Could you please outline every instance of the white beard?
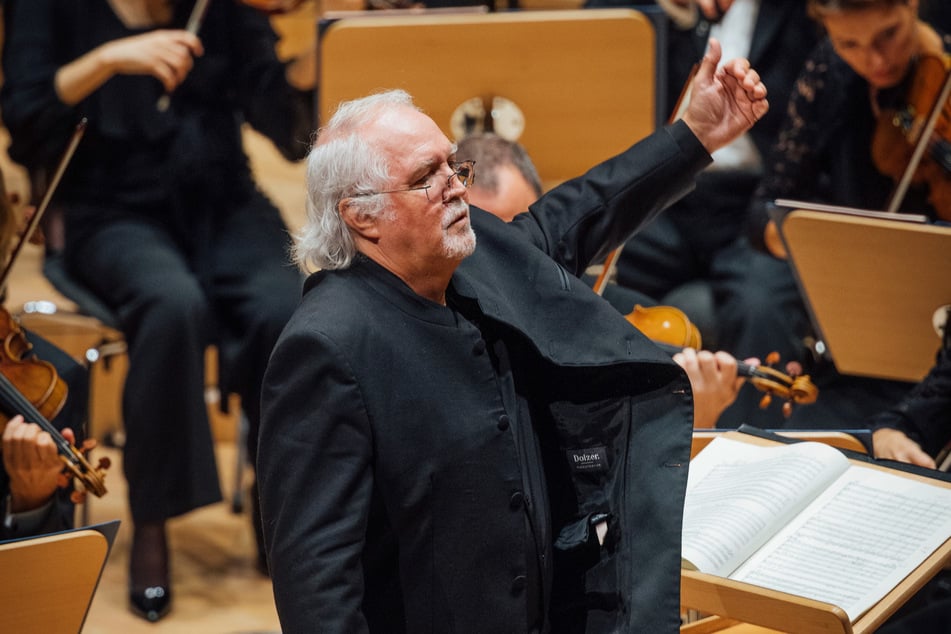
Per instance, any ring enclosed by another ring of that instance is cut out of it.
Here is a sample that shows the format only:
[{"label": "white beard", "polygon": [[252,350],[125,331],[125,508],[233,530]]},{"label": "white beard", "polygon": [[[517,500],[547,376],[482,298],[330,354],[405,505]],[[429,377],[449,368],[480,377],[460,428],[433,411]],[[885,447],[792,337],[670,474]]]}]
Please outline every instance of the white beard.
[{"label": "white beard", "polygon": [[[444,235],[443,246],[445,254],[448,258],[460,260],[472,254],[476,245],[476,237],[468,218],[463,233],[451,233],[447,231]],[[461,197],[447,203],[443,219],[446,227],[461,213],[468,210],[468,204]]]}]

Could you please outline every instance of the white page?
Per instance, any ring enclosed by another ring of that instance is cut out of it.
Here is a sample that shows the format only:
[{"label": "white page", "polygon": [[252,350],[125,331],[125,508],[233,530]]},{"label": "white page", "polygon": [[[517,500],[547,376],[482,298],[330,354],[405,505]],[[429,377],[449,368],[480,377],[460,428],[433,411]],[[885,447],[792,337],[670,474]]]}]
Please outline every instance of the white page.
[{"label": "white page", "polygon": [[827,485],[848,468],[849,463],[838,450],[818,443],[798,443],[790,445],[764,446],[720,437],[715,439],[691,461],[685,502],[682,547],[682,558],[702,572],[727,576],[818,495]]},{"label": "white page", "polygon": [[853,622],[882,598],[951,536],[951,489],[866,467],[852,466],[841,478],[729,578],[833,604],[843,608]]}]

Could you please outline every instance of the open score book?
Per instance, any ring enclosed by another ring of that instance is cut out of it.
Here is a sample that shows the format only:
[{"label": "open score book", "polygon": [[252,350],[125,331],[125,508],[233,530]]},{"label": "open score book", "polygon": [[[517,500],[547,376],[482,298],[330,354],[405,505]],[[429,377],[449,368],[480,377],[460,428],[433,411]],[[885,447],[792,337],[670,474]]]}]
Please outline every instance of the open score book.
[{"label": "open score book", "polygon": [[845,611],[852,623],[879,601],[951,537],[951,489],[903,474],[853,463],[833,447],[813,442],[774,446],[764,446],[726,438],[716,438],[691,461],[686,495],[682,551],[683,567],[836,605]]}]

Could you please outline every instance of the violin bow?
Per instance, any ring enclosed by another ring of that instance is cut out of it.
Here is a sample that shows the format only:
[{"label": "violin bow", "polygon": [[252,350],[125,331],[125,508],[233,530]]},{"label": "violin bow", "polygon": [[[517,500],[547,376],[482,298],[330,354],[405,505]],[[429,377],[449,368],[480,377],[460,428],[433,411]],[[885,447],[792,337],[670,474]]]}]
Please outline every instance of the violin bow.
[{"label": "violin bow", "polygon": [[[185,30],[193,35],[197,35],[203,21],[211,0],[197,0],[193,8],[186,25]],[[165,93],[159,99],[156,104],[157,110],[161,112],[167,111],[170,105],[170,93]]]},{"label": "violin bow", "polygon": [[892,195],[887,209],[887,213],[896,213],[902,203],[916,171],[930,142],[931,138],[944,107],[951,95],[951,72],[946,71],[946,76],[937,100],[931,110],[914,149],[908,164]]},{"label": "violin bow", "polygon": [[[602,296],[607,283],[613,276],[616,270],[617,264],[625,243],[622,243],[608,254],[600,272],[592,286],[592,288],[597,295]],[[671,124],[679,118],[686,107],[694,79],[700,67],[699,63],[695,63],[692,67],[678,97],[667,123]]]},{"label": "violin bow", "polygon": [[13,266],[23,247],[33,235],[48,207],[55,191],[75,152],[77,147],[85,132],[87,125],[87,119],[83,118],[77,125],[57,166],[43,196],[42,200],[29,220],[17,244],[11,253],[0,279],[0,290],[5,288]]}]

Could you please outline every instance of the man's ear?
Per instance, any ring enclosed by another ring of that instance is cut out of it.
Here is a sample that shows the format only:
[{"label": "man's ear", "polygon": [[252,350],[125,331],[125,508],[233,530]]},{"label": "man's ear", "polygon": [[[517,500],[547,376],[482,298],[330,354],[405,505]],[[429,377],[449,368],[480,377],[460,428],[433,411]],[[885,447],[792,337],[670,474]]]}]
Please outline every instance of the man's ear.
[{"label": "man's ear", "polygon": [[378,222],[381,216],[380,214],[374,215],[365,214],[360,204],[355,204],[352,198],[345,198],[338,203],[338,211],[342,219],[349,229],[358,236],[364,239],[374,241],[379,238],[379,233]]}]

